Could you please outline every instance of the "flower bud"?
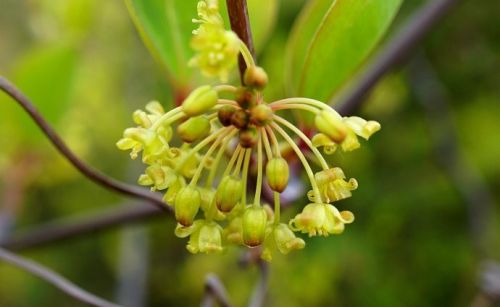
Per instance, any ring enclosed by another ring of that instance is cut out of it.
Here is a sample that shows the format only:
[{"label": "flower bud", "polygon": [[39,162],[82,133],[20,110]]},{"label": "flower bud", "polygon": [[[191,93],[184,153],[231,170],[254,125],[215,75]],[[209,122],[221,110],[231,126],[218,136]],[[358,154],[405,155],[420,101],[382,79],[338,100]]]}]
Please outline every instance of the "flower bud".
[{"label": "flower bud", "polygon": [[235,95],[235,99],[240,106],[245,109],[249,109],[250,108],[255,104],[255,100],[253,95],[251,91],[244,87],[239,87],[236,92]]},{"label": "flower bud", "polygon": [[263,243],[265,236],[267,221],[267,216],[266,212],[264,208],[260,207],[251,206],[245,210],[243,217],[243,238],[244,244],[250,247],[254,247],[259,245]]},{"label": "flower bud", "polygon": [[242,129],[248,126],[249,120],[248,114],[243,109],[239,109],[235,111],[231,117],[231,124],[235,126],[236,128],[241,129]]},{"label": "flower bud", "polygon": [[230,212],[239,201],[242,195],[243,186],[241,180],[233,176],[226,176],[221,182],[217,190],[216,195],[216,204],[218,209],[223,212]]},{"label": "flower bud", "polygon": [[250,148],[254,146],[257,142],[259,137],[256,128],[251,127],[243,130],[240,130],[239,134],[240,144],[243,148]]},{"label": "flower bud", "polygon": [[190,95],[186,98],[182,104],[182,108],[183,112],[189,116],[194,116],[202,114],[206,112],[216,105],[218,98],[218,94],[211,86],[207,85],[199,87],[190,93]]},{"label": "flower bud", "polygon": [[184,122],[177,127],[177,131],[179,135],[184,142],[190,143],[200,139],[208,135],[210,131],[210,122],[208,118],[204,116],[197,116],[189,119]]},{"label": "flower bud", "polygon": [[347,134],[348,129],[344,122],[343,122],[342,118],[339,114],[334,111],[328,111],[324,110],[316,115],[315,120],[315,125],[318,130],[329,137],[335,142],[339,144],[344,140]]},{"label": "flower bud", "polygon": [[247,86],[258,89],[262,89],[266,86],[268,82],[268,78],[267,74],[262,67],[254,66],[250,66],[245,70],[244,77],[244,84]]},{"label": "flower bud", "polygon": [[268,161],[266,168],[266,174],[269,186],[272,190],[280,193],[284,191],[287,186],[289,177],[289,167],[287,162],[284,158],[280,157],[275,157]]},{"label": "flower bud", "polygon": [[189,186],[185,186],[178,192],[175,198],[175,218],[180,224],[184,226],[188,226],[192,225],[195,217],[198,212],[200,205],[201,201],[201,197],[199,191],[195,187]]},{"label": "flower bud", "polygon": [[266,104],[262,103],[258,105],[251,109],[250,114],[250,122],[255,125],[258,126],[263,126],[268,123],[272,118],[273,114],[272,109]]},{"label": "flower bud", "polygon": [[226,105],[219,109],[218,114],[218,118],[221,124],[226,127],[231,125],[231,119],[236,110],[233,106]]}]

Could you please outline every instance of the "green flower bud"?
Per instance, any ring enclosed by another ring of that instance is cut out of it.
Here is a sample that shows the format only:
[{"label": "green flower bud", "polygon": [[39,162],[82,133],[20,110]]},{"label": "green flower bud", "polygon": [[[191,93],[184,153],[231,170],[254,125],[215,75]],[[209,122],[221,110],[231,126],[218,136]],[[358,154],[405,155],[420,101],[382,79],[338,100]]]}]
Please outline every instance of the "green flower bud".
[{"label": "green flower bud", "polygon": [[226,105],[219,109],[218,114],[218,118],[220,122],[223,126],[229,126],[233,123],[231,123],[231,119],[236,110],[237,109],[232,106]]},{"label": "green flower bud", "polygon": [[343,121],[342,118],[339,114],[334,111],[328,111],[324,110],[316,115],[315,120],[315,125],[318,130],[332,139],[336,143],[340,144],[345,138],[349,129]]},{"label": "green flower bud", "polygon": [[231,124],[235,126],[236,128],[241,129],[242,129],[248,126],[249,121],[249,117],[247,113],[243,109],[239,109],[235,111],[231,117]]},{"label": "green flower bud", "polygon": [[191,143],[204,137],[208,135],[210,131],[210,122],[208,118],[204,116],[197,116],[189,119],[184,122],[178,126],[177,131],[179,135],[184,142]]},{"label": "green flower bud", "polygon": [[216,194],[215,199],[217,207],[220,211],[225,212],[230,212],[236,205],[239,201],[242,195],[243,186],[241,180],[233,176],[226,176],[221,182],[218,187]]},{"label": "green flower bud", "polygon": [[289,177],[289,167],[287,162],[284,158],[280,157],[275,157],[268,161],[266,168],[266,174],[269,186],[272,190],[280,193],[284,191],[287,186]]},{"label": "green flower bud", "polygon": [[198,212],[200,206],[201,200],[201,196],[197,188],[188,185],[182,188],[177,194],[175,198],[175,217],[178,222],[184,226],[188,226],[192,225],[195,217]]},{"label": "green flower bud", "polygon": [[189,96],[186,98],[182,104],[182,108],[183,112],[189,116],[196,116],[202,114],[206,112],[216,105],[218,99],[218,95],[216,91],[209,85],[199,87],[191,92]]},{"label": "green flower bud", "polygon": [[260,90],[264,88],[267,84],[268,82],[268,78],[267,74],[264,70],[263,68],[256,66],[250,66],[245,70],[244,77],[244,84],[250,87],[255,88]]},{"label": "green flower bud", "polygon": [[257,207],[251,206],[245,210],[243,217],[243,238],[244,244],[250,247],[254,247],[259,245],[263,243],[265,236],[267,221],[267,215],[265,209],[262,207]]},{"label": "green flower bud", "polygon": [[239,133],[240,145],[244,148],[250,148],[254,146],[257,142],[259,137],[256,128],[252,127],[242,130],[241,129]]},{"label": "green flower bud", "polygon": [[272,110],[267,104],[261,103],[250,110],[250,122],[255,125],[258,126],[263,126],[270,122],[272,118],[273,114]]}]

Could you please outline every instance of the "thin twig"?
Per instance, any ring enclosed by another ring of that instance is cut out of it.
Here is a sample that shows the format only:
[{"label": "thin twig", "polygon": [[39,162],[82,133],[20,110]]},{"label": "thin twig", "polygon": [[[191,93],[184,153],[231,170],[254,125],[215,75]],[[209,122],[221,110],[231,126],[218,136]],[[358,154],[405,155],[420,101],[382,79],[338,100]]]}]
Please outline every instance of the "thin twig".
[{"label": "thin twig", "polygon": [[0,89],[20,104],[22,108],[26,111],[48,138],[60,153],[76,168],[85,176],[94,182],[106,188],[132,197],[146,200],[162,210],[169,210],[170,208],[166,206],[159,195],[150,192],[144,189],[118,181],[103,174],[90,166],[80,159],[73,153],[50,125],[43,117],[27,97],[9,81],[0,75]]},{"label": "thin twig", "polygon": [[158,217],[164,216],[163,212],[157,208],[149,206],[142,206],[137,203],[132,205],[121,205],[113,208],[100,211],[84,218],[80,217],[72,218],[68,218],[43,225],[34,227],[25,232],[0,242],[0,246],[13,250],[22,250],[41,246],[70,238],[113,228],[123,224],[141,221],[147,218]]},{"label": "thin twig", "polygon": [[[226,0],[229,18],[230,20],[231,28],[238,36],[247,46],[253,57],[255,58],[255,54],[253,42],[251,29],[249,19],[247,5],[246,0]],[[243,84],[243,77],[246,67],[245,61],[244,61],[242,56],[240,55],[238,60],[239,64],[240,77]]]},{"label": "thin twig", "polygon": [[425,5],[411,16],[394,37],[390,39],[387,43],[374,58],[360,76],[356,78],[354,85],[341,94],[339,99],[334,98],[335,104],[339,106],[338,110],[341,114],[346,115],[352,114],[363,102],[366,96],[377,82],[388,72],[408,56],[422,39],[445,14],[455,5],[460,1],[457,0],[429,0]]},{"label": "thin twig", "polygon": [[41,265],[32,261],[19,256],[0,247],[0,259],[26,271],[38,277],[51,284],[70,296],[80,301],[94,306],[105,307],[116,307],[120,305],[109,302],[82,289],[65,278],[49,269],[44,267]]},{"label": "thin twig", "polygon": [[214,274],[207,274],[205,281],[205,289],[204,296],[201,302],[200,307],[209,307],[213,306],[216,301],[221,307],[231,307],[232,305],[229,300],[226,289],[218,277]]}]

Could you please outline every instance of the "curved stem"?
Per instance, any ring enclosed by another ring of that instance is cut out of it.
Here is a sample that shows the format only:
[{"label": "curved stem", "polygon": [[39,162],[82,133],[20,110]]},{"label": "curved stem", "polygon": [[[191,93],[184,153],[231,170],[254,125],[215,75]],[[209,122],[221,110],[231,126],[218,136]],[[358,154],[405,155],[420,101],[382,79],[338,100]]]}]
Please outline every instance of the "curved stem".
[{"label": "curved stem", "polygon": [[273,130],[268,126],[266,126],[266,130],[268,133],[270,137],[274,147],[275,152],[274,153],[277,157],[281,157],[281,152],[280,150],[278,141],[275,135]]},{"label": "curved stem", "polygon": [[218,100],[217,104],[220,105],[229,105],[234,106],[239,108],[239,106],[237,102],[233,100],[227,99],[218,99]]},{"label": "curved stem", "polygon": [[237,91],[237,88],[235,86],[226,84],[222,84],[220,85],[214,86],[214,90],[218,92],[218,93],[223,92],[231,92],[233,93]]},{"label": "curved stem", "polygon": [[233,176],[239,176],[241,168],[241,166],[243,162],[245,155],[245,150],[241,150],[239,155],[238,158],[236,165],[233,172]]},{"label": "curved stem", "polygon": [[182,112],[183,115],[182,108],[182,106],[180,106],[164,114],[152,125],[150,129],[155,130],[159,127],[164,124],[164,122],[169,120],[172,117]]},{"label": "curved stem", "polygon": [[37,263],[19,256],[0,247],[0,259],[34,275],[51,284],[77,300],[93,306],[106,307],[118,307],[119,305],[112,303],[82,289],[62,276],[47,268]]},{"label": "curved stem", "polygon": [[316,107],[308,105],[300,104],[295,104],[289,103],[291,104],[279,104],[271,106],[271,109],[275,111],[289,109],[297,109],[304,110],[310,112],[314,114],[318,114],[321,110]]},{"label": "curved stem", "polygon": [[278,132],[292,148],[302,163],[311,183],[312,188],[315,195],[315,203],[322,203],[322,200],[320,191],[316,181],[314,177],[314,174],[307,160],[298,147],[289,135],[279,126],[275,123],[271,123],[272,128],[278,131]]},{"label": "curved stem", "polygon": [[329,169],[328,163],[326,161],[317,148],[313,146],[312,142],[311,141],[303,132],[288,121],[280,116],[274,115],[273,117],[275,121],[279,122],[287,127],[300,137],[306,144],[311,150],[319,161],[321,165],[321,167],[325,170]]},{"label": "curved stem", "polygon": [[249,164],[252,150],[253,149],[249,148],[245,150],[245,160],[244,162],[242,178],[243,182],[243,186],[242,197],[241,197],[243,206],[246,206],[247,183],[248,179],[248,174]]},{"label": "curved stem", "polygon": [[240,145],[238,144],[226,168],[223,173],[222,178],[226,177],[230,172],[236,160],[240,155],[242,151],[244,151]]},{"label": "curved stem", "polygon": [[273,108],[273,106],[277,106],[285,104],[295,104],[297,103],[301,104],[305,104],[317,107],[324,110],[333,110],[333,108],[327,104],[318,100],[313,99],[309,98],[299,97],[291,97],[293,98],[288,98],[275,101],[269,104],[270,107]]},{"label": "curved stem", "polygon": [[240,39],[239,41],[240,45],[240,51],[247,66],[247,68],[252,66],[256,66],[255,62],[252,55],[250,51],[244,42]]},{"label": "curved stem", "polygon": [[0,76],[0,89],[16,101],[30,116],[56,148],[78,171],[92,181],[106,188],[122,194],[146,200],[153,205],[164,211],[171,211],[171,208],[166,206],[162,199],[162,197],[147,190],[121,182],[105,175],[87,164],[76,156],[68,147],[56,132],[38,111],[28,98],[11,83],[6,79]]}]

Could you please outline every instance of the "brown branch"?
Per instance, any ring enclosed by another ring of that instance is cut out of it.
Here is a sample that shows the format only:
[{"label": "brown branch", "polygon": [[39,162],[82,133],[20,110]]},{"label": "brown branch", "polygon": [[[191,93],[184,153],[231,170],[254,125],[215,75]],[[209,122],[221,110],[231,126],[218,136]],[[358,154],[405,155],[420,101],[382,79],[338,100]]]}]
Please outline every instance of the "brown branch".
[{"label": "brown branch", "polygon": [[338,110],[341,114],[346,115],[352,114],[363,102],[366,96],[377,82],[388,72],[395,66],[400,63],[413,51],[415,47],[432,28],[451,8],[459,2],[458,0],[428,0],[427,4],[413,14],[393,38],[391,38],[388,42],[374,58],[364,71],[356,80],[353,86],[347,89],[346,92],[340,94],[340,99],[336,100],[335,105],[339,105]]},{"label": "brown branch", "polygon": [[59,221],[51,222],[44,225],[38,226],[0,242],[0,246],[13,250],[23,250],[61,241],[67,239],[87,234],[114,228],[126,223],[132,223],[155,217],[162,217],[164,212],[155,207],[147,206],[142,206],[137,203],[130,205],[121,205],[114,208],[100,211],[86,217],[66,218]]},{"label": "brown branch", "polygon": [[49,269],[37,263],[14,254],[0,247],[0,259],[26,271],[38,277],[51,284],[70,296],[80,301],[94,306],[105,307],[117,307],[118,305],[107,301],[82,289],[70,281]]},{"label": "brown branch", "polygon": [[56,148],[67,160],[85,176],[92,181],[106,188],[122,194],[136,198],[145,200],[162,210],[168,210],[171,208],[166,206],[159,195],[150,192],[144,189],[121,182],[107,176],[90,166],[76,156],[68,147],[46,120],[43,117],[27,97],[9,81],[0,75],[0,89],[20,104],[22,108],[26,111]]},{"label": "brown branch", "polygon": [[205,281],[205,289],[204,296],[200,305],[200,306],[205,307],[209,307],[213,306],[216,301],[221,307],[231,307],[232,305],[229,300],[226,289],[220,280],[216,275],[212,274],[207,274]]},{"label": "brown branch", "polygon": [[[246,0],[226,0],[229,18],[230,20],[231,28],[246,45],[255,59],[255,54],[250,24]],[[242,56],[240,55],[238,59],[239,64],[240,78],[243,84],[243,78],[246,67],[245,61],[244,61]]]}]

